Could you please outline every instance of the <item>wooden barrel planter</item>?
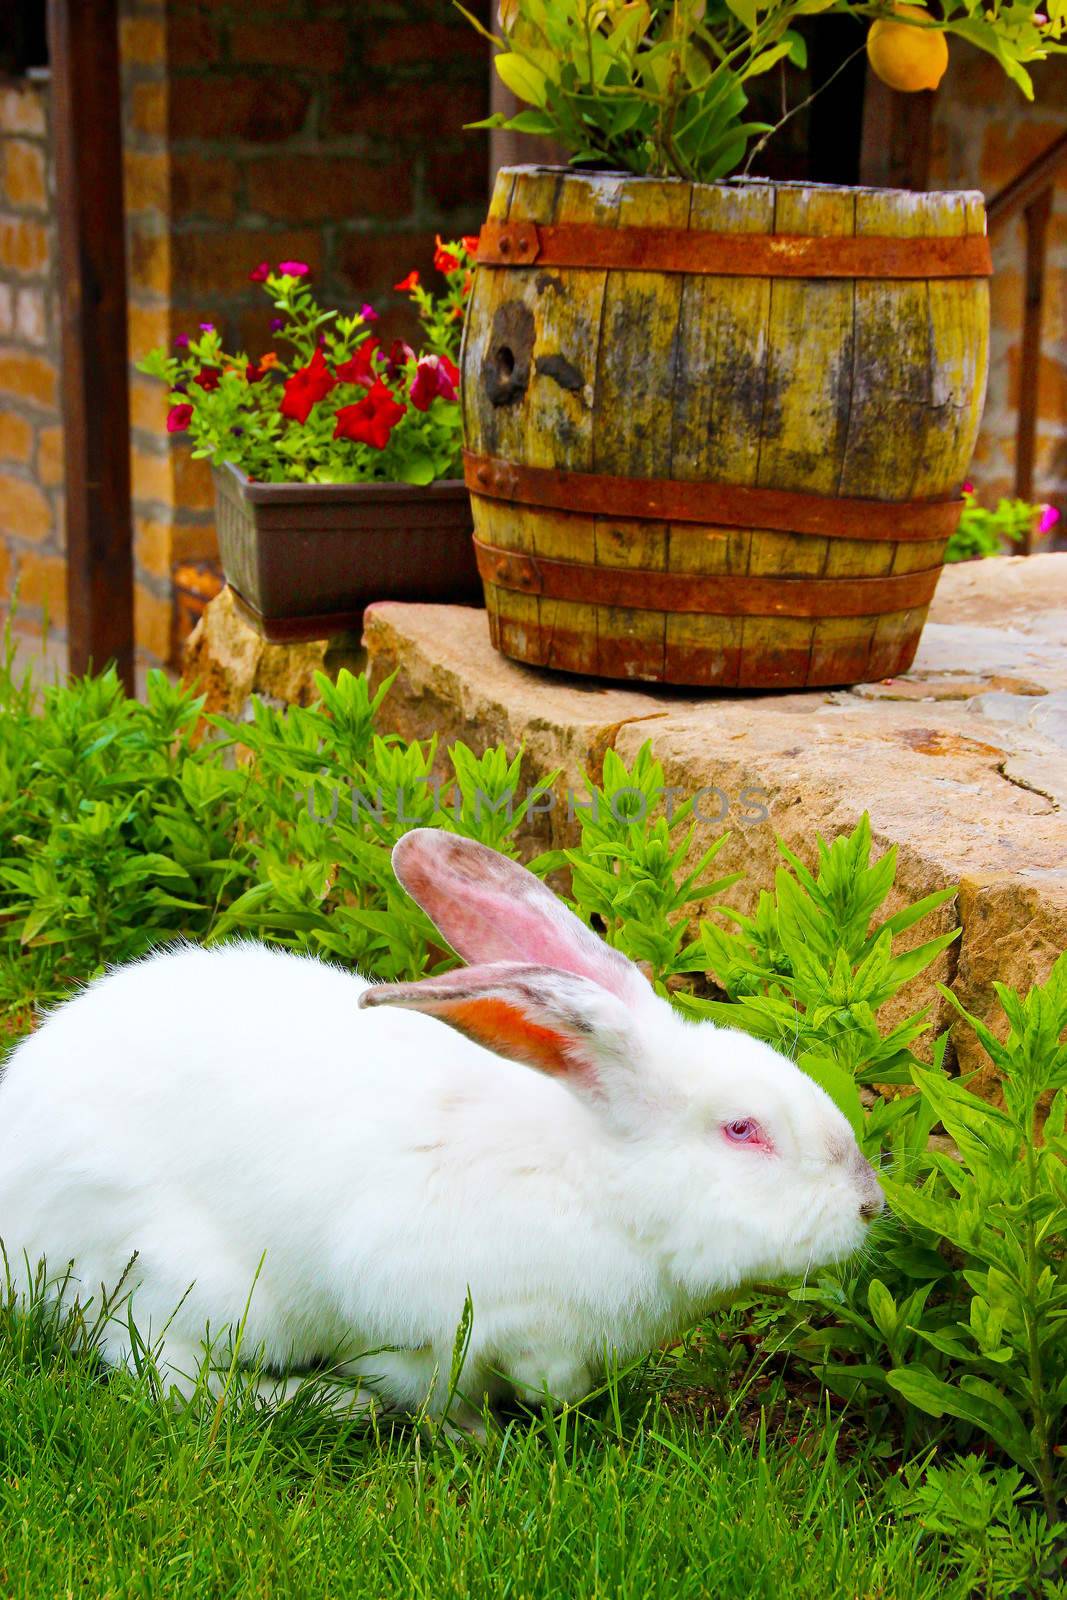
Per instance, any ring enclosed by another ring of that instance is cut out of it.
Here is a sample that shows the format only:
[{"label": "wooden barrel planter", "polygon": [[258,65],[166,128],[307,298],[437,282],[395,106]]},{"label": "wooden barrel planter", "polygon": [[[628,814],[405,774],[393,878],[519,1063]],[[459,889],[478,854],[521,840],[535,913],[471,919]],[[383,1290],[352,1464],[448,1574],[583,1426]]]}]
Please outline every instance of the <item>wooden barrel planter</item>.
[{"label": "wooden barrel planter", "polygon": [[516,660],[578,673],[706,686],[775,688],[844,684],[892,676],[911,664],[952,530],[981,415],[988,359],[988,249],[982,196],[740,182],[711,185],[523,167],[501,170],[482,237],[462,356],[467,483],[472,492],[477,553],[495,646]]}]

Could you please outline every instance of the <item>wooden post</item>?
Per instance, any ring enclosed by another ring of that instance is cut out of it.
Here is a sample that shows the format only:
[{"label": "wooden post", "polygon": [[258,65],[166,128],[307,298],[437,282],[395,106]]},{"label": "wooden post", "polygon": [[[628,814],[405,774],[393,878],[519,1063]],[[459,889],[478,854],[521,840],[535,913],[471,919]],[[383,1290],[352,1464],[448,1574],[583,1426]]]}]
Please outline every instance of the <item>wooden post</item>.
[{"label": "wooden post", "polygon": [[924,191],[928,188],[931,155],[933,92],[900,93],[890,89],[868,68],[865,87],[860,165],[860,183],[867,186],[899,188]]},{"label": "wooden post", "polygon": [[[1019,380],[1020,384],[1016,444],[1016,496],[1029,502],[1033,500],[1038,406],[1038,392],[1048,224],[1052,208],[1053,192],[1051,185],[1027,205],[1024,214],[1025,238],[1025,286],[1024,321]],[[1028,528],[1025,540],[1025,553],[1030,554],[1034,531]]]},{"label": "wooden post", "polygon": [[74,674],[100,669],[113,660],[129,693],[133,692],[133,588],[125,241],[117,0],[48,0],[57,196],[63,418],[66,472],[69,667]]}]

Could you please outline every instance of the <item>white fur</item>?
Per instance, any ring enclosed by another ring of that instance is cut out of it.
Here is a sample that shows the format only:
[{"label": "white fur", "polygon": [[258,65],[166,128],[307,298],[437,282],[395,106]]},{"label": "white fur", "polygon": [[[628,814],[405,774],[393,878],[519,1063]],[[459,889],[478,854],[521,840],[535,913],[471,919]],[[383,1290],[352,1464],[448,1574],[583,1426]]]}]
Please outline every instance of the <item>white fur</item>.
[{"label": "white fur", "polygon": [[[592,1385],[608,1348],[624,1359],[694,1320],[715,1296],[753,1277],[792,1274],[855,1249],[866,1229],[858,1207],[879,1191],[844,1119],[821,1090],[786,1059],[744,1035],[684,1021],[638,977],[624,1001],[583,976],[559,982],[568,1007],[584,996],[593,1012],[593,1078],[558,1079],[492,1053],[431,1017],[389,1005],[360,1006],[363,980],[315,960],[247,944],[214,949],[179,948],[113,972],[55,1011],[15,1052],[0,1083],[0,1234],[12,1263],[45,1257],[54,1277],[72,1260],[83,1300],[113,1286],[136,1251],[127,1286],[138,1331],[162,1345],[163,1364],[174,1382],[200,1367],[205,1328],[225,1339],[240,1320],[262,1255],[242,1349],[283,1372],[338,1353],[388,1402],[442,1409],[456,1328],[469,1287],[475,1322],[461,1389],[475,1401],[508,1389],[572,1399]],[[756,1117],[774,1141],[775,1154],[729,1144],[721,1125],[741,1117]],[[124,1317],[107,1327],[103,1354],[116,1364],[130,1358]]]}]

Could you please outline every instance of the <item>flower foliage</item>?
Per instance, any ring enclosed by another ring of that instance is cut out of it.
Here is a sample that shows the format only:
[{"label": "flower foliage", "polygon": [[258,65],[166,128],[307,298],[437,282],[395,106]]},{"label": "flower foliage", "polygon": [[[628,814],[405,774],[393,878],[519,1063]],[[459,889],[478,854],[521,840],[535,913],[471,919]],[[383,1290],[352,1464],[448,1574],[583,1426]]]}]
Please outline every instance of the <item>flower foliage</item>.
[{"label": "flower foliage", "polygon": [[1042,535],[1051,531],[1060,520],[1060,513],[1054,506],[1047,504],[1033,505],[1021,499],[1001,498],[995,510],[984,508],[979,502],[973,486],[966,482],[963,487],[963,508],[958,526],[949,541],[945,553],[946,562],[955,562],[998,555],[1023,542],[1030,533]]},{"label": "flower foliage", "polygon": [[[887,19],[956,36],[993,55],[1029,99],[1034,96],[1025,64],[1067,47],[1067,0],[939,0],[939,10],[910,7],[911,17],[897,10],[891,0],[499,0],[500,35],[494,36],[496,72],[525,108],[510,118],[499,112],[479,124],[549,137],[567,149],[574,161],[607,161],[619,169],[712,182],[738,169],[753,139],[775,131],[748,114],[748,84],[774,67],[806,68],[807,46],[796,25],[805,17],[829,12],[851,16],[857,23],[857,48],[864,48],[862,25]],[[484,33],[483,25],[456,1],[466,17]]]},{"label": "flower foliage", "polygon": [[271,349],[257,358],[225,350],[217,328],[202,322],[197,335],[178,335],[173,353],[156,348],[138,367],[168,384],[172,393],[166,427],[171,434],[188,433],[195,456],[234,464],[251,478],[268,482],[354,482],[370,480],[424,484],[460,473],[461,425],[456,361],[462,319],[471,284],[476,239],[438,240],[434,265],[445,283],[442,293],[427,290],[414,270],[395,286],[412,300],[423,328],[423,349],[417,353],[400,339],[385,348],[372,329],[378,315],[369,304],[351,317],[321,308],[310,285],[308,264],[297,261],[255,264],[248,279],[264,288],[278,314],[270,324],[279,344],[291,348],[289,357]]}]

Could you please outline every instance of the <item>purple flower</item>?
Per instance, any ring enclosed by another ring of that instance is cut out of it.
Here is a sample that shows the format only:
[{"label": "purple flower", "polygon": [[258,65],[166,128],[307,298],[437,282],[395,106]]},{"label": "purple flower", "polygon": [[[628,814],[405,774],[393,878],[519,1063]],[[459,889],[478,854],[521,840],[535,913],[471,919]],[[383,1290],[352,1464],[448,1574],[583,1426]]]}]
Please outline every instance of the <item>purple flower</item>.
[{"label": "purple flower", "polygon": [[208,332],[215,331],[215,325],[211,322],[200,322],[199,327],[202,332]]},{"label": "purple flower", "polygon": [[1060,512],[1056,507],[1050,504],[1045,504],[1040,508],[1042,513],[1038,524],[1038,532],[1042,534],[1049,532],[1060,521]]},{"label": "purple flower", "polygon": [[242,437],[245,431],[243,427],[235,426],[230,429],[233,437]]},{"label": "purple flower", "polygon": [[269,326],[271,332],[276,332],[283,328],[284,324],[284,319],[276,316],[271,318]]},{"label": "purple flower", "polygon": [[182,333],[177,336],[174,341],[175,347],[183,350],[188,348],[190,342],[189,335]]},{"label": "purple flower", "polygon": [[368,304],[364,304],[361,308],[360,315],[365,322],[373,322],[378,320],[379,315],[372,305]]}]

